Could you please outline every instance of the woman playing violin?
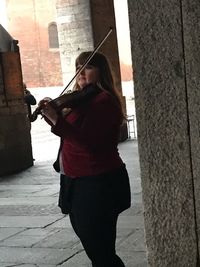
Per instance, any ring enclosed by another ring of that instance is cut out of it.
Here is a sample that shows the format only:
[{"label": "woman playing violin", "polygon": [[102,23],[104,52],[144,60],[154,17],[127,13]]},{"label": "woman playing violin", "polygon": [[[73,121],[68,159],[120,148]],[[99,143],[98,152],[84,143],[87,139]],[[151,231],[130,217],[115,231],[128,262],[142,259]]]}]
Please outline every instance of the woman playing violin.
[{"label": "woman playing violin", "polygon": [[[125,265],[116,253],[115,248],[117,219],[120,213],[130,207],[130,190],[129,179],[125,165],[118,152],[118,143],[120,130],[120,126],[124,117],[120,98],[114,88],[114,83],[109,64],[105,56],[100,53],[96,53],[85,67],[76,78],[76,84],[75,89],[80,91],[85,90],[89,87],[92,87],[96,93],[91,97],[79,103],[77,107],[71,109],[70,113],[64,116],[59,114],[47,101],[41,111],[47,122],[51,124],[51,131],[62,139],[59,156],[59,170],[61,174],[61,182],[59,204],[63,213],[69,214],[70,221],[75,232],[79,238],[84,248],[87,255],[91,261],[93,267],[121,267]],[[75,63],[77,71],[84,63],[91,52],[83,52],[77,58]]]}]

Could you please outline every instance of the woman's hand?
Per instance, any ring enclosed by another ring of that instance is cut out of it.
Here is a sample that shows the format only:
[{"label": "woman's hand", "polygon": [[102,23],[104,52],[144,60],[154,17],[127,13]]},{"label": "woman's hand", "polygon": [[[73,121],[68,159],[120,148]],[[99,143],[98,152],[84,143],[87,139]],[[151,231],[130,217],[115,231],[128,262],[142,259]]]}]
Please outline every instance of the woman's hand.
[{"label": "woman's hand", "polygon": [[46,117],[49,121],[51,121],[52,124],[55,125],[58,117],[56,110],[53,108],[49,102],[50,101],[52,100],[50,99],[44,98],[44,99],[40,101],[40,105],[42,106],[41,110],[41,114]]},{"label": "woman's hand", "polygon": [[48,97],[47,97],[43,98],[43,99],[39,101],[38,106],[38,107],[42,109],[43,106],[47,103],[51,101],[52,99]]}]

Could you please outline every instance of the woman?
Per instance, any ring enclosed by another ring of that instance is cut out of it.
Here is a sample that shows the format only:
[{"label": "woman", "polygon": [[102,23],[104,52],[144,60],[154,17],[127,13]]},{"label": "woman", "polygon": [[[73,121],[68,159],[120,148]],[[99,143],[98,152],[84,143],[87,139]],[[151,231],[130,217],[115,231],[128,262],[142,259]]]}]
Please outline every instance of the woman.
[{"label": "woman", "polygon": [[[130,207],[130,190],[129,179],[125,165],[120,157],[117,147],[121,123],[124,117],[119,96],[115,90],[112,74],[106,57],[100,53],[96,53],[90,61],[81,72],[76,79],[75,90],[87,90],[90,86],[96,93],[81,102],[66,115],[58,115],[51,105],[46,102],[41,112],[52,126],[52,132],[61,137],[62,143],[59,156],[59,160],[61,176],[60,198],[59,205],[64,213],[69,213],[70,220],[73,227],[94,267],[118,267],[125,266],[121,259],[117,256],[115,251],[116,231],[117,220],[119,213]],[[92,52],[82,52],[76,60],[76,71],[82,66]]]}]

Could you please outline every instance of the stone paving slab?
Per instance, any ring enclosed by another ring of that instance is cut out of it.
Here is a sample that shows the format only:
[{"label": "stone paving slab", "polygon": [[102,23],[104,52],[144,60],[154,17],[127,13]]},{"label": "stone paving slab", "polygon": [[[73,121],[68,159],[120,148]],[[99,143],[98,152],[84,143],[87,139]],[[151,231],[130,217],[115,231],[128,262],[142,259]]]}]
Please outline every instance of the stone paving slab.
[{"label": "stone paving slab", "polygon": [[19,216],[20,213],[20,216],[40,216],[60,214],[60,209],[57,205],[57,200],[55,203],[48,205],[42,205],[44,204],[38,205],[30,205],[28,206],[24,204],[25,205],[0,205],[0,212],[1,216]]},{"label": "stone paving slab", "polygon": [[[42,267],[41,265],[37,265],[37,266],[34,264],[16,264],[13,266],[13,263],[9,262],[5,263],[1,263],[1,267],[39,267],[39,266]],[[44,267],[56,267],[56,265],[47,265]]]},{"label": "stone paving slab", "polygon": [[0,231],[0,241],[1,241],[0,245],[2,245],[3,241],[4,240],[12,236],[14,236],[18,233],[22,232],[27,228],[2,228],[1,226]]},{"label": "stone paving slab", "polygon": [[22,227],[31,228],[35,227],[42,228],[52,224],[62,219],[63,217],[63,215],[54,215],[49,216],[14,216],[16,217],[10,216],[0,216],[0,227]]},{"label": "stone paving slab", "polygon": [[27,197],[31,200],[30,195],[31,193],[32,197],[38,196],[39,197],[46,197],[50,196],[57,195],[59,188],[59,184],[47,185],[46,186],[42,185],[6,185],[0,184],[0,196],[1,200],[0,205],[2,205],[2,200],[5,196],[5,198],[11,198],[14,194],[14,198]]},{"label": "stone paving slab", "polygon": [[134,248],[134,252],[145,252],[146,250],[146,248],[144,242],[144,233],[143,229],[138,229],[136,230],[132,230],[132,232],[127,236],[122,238],[121,242],[117,242],[117,249],[122,252],[133,251],[133,247]]},{"label": "stone paving slab", "polygon": [[43,197],[37,196],[37,198],[35,197],[27,197],[25,196],[24,198],[20,197],[16,197],[2,198],[1,196],[0,201],[0,206],[11,205],[41,205],[41,202],[44,205],[54,204],[57,200],[57,196],[55,197]]},{"label": "stone paving slab", "polygon": [[144,229],[144,227],[143,216],[139,215],[133,216],[125,216],[121,215],[120,217],[119,215],[118,223],[117,225],[118,229],[125,229],[123,228],[128,229],[126,228],[131,229]]},{"label": "stone paving slab", "polygon": [[[43,264],[17,264],[13,265],[13,263],[9,263],[10,262],[6,263],[1,263],[2,265],[0,267],[59,267],[56,265],[51,265],[47,264],[49,265]],[[70,267],[69,265],[68,267]]]},{"label": "stone paving slab", "polygon": [[29,248],[23,247],[25,248],[17,247],[0,247],[0,264],[3,263],[9,262],[17,264],[21,264],[25,263],[32,264],[53,264],[57,265],[67,260],[67,258],[71,258],[73,255],[77,253],[78,252],[71,249],[63,249],[43,248],[44,249],[38,248]]},{"label": "stone paving slab", "polygon": [[61,265],[58,267],[80,267],[78,266],[83,267],[92,267],[92,266],[84,251],[80,251],[77,255],[76,253],[76,257],[74,257],[70,258],[67,262],[65,262]]},{"label": "stone paving slab", "polygon": [[[3,240],[0,244],[1,247],[25,247],[30,248],[35,246],[35,244],[41,243],[48,237],[54,235],[55,232],[56,234],[57,229],[36,228],[32,229],[28,229],[22,228],[21,231],[16,232],[15,235],[13,232],[10,236],[8,235],[7,234],[7,238]],[[6,232],[6,229],[11,229],[9,228],[4,228]],[[61,247],[64,248],[66,247]]]},{"label": "stone paving slab", "polygon": [[[66,229],[58,229],[52,234],[47,236],[39,242],[37,242],[34,246],[34,247],[47,248],[59,248],[57,249],[64,248],[75,248],[82,249],[82,246],[78,238],[71,227]],[[50,231],[51,229],[52,228],[47,229]]]},{"label": "stone paving slab", "polygon": [[49,225],[48,228],[71,228],[71,225],[70,220],[68,216],[69,215],[65,215],[62,219],[58,220],[55,222]]}]

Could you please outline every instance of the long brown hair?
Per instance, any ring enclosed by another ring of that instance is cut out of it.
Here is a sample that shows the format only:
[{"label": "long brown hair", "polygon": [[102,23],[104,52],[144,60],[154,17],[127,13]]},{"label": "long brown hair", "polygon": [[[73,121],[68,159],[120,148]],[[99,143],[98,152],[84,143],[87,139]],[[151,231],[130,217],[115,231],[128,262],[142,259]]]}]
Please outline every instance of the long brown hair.
[{"label": "long brown hair", "polygon": [[[100,74],[99,80],[97,84],[102,90],[105,90],[114,97],[120,108],[122,116],[122,121],[125,117],[123,109],[122,100],[120,95],[116,89],[114,83],[114,81],[110,65],[105,55],[97,51],[88,63],[88,65],[91,65],[98,68],[99,70],[99,76]],[[92,51],[85,51],[87,52],[82,52],[76,59],[75,64],[76,68],[84,64],[90,55],[91,55]]]}]

